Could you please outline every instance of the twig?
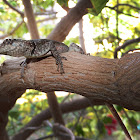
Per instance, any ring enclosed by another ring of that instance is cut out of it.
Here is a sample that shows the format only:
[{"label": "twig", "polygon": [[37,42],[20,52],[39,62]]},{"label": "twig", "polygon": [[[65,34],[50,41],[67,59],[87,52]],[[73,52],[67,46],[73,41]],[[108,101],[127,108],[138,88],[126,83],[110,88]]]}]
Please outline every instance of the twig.
[{"label": "twig", "polygon": [[139,38],[128,40],[122,45],[116,48],[114,54],[114,58],[117,58],[117,52],[122,49],[123,49],[127,46],[133,43],[140,42],[140,36]]},{"label": "twig", "polygon": [[140,10],[140,8],[129,4],[124,4],[126,3],[122,4],[118,4],[113,7],[115,8],[121,6],[128,6],[132,8],[134,8],[138,10]]},{"label": "twig", "polygon": [[51,138],[55,136],[54,134],[49,134],[51,135],[45,136],[34,140],[43,140],[49,138]]},{"label": "twig", "polygon": [[3,39],[13,34],[14,34],[15,31],[23,24],[24,20],[23,20],[18,24],[17,25],[13,30],[12,29],[10,33],[0,36],[0,39]]},{"label": "twig", "polygon": [[24,17],[24,13],[12,6],[7,0],[3,0],[4,3],[6,4],[12,9],[21,15],[22,19]]},{"label": "twig", "polygon": [[79,124],[81,116],[83,116],[83,115],[85,111],[85,109],[82,109],[81,112],[80,112],[76,122],[75,123],[72,128],[73,131],[78,124]]},{"label": "twig", "polygon": [[132,139],[127,129],[121,119],[117,112],[112,104],[106,103],[106,104],[112,113],[113,115],[116,119],[120,125],[125,134],[129,139],[129,140],[133,140]]},{"label": "twig", "polygon": [[64,97],[64,98],[61,103],[61,104],[65,102],[69,97],[70,95],[70,91],[66,97]]},{"label": "twig", "polygon": [[104,7],[109,8],[116,11],[120,14],[122,14],[136,18],[140,18],[139,17],[131,15],[131,14],[124,13],[120,11],[115,9],[114,7],[106,6]]},{"label": "twig", "polygon": [[57,18],[55,17],[48,17],[50,18],[45,18],[41,20],[35,21],[38,23],[50,20],[53,20]]},{"label": "twig", "polygon": [[55,14],[56,16],[57,12],[51,11],[45,11],[47,12],[37,13],[33,13],[36,15],[51,15]]},{"label": "twig", "polygon": [[[118,44],[115,46],[119,46],[119,29],[118,28],[119,24],[119,20],[118,15],[119,17],[118,8],[117,6],[116,13],[116,29],[117,39],[116,43]],[[119,0],[117,0],[117,4],[119,4]]]}]

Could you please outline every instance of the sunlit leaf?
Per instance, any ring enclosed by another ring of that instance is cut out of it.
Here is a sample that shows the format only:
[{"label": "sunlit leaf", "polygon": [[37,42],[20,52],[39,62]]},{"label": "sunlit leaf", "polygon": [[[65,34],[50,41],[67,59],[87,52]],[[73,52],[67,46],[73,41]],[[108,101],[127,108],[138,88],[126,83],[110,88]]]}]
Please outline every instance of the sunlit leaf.
[{"label": "sunlit leaf", "polygon": [[90,7],[89,12],[94,15],[98,15],[102,10],[106,4],[109,0],[91,0],[93,6],[92,10]]}]

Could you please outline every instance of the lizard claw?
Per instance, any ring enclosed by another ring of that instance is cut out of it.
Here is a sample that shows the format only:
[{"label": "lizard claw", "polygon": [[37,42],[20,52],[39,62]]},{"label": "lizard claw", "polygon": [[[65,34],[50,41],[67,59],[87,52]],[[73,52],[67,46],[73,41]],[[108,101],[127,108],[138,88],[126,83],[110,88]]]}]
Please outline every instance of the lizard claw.
[{"label": "lizard claw", "polygon": [[56,65],[58,65],[57,70],[59,72],[62,74],[65,73],[63,67],[62,58],[64,57],[60,57],[57,61],[56,59]]},{"label": "lizard claw", "polygon": [[1,65],[0,63],[0,74],[2,77],[3,74],[2,69],[5,64],[5,63],[4,61]]},{"label": "lizard claw", "polygon": [[24,76],[25,68],[27,68],[27,64],[32,60],[30,59],[25,59],[24,61],[20,63],[21,69],[21,78],[25,77]]},{"label": "lizard claw", "polygon": [[20,67],[21,65],[21,78],[25,77],[24,76],[24,72],[26,67],[27,67],[27,63],[26,60],[22,62],[21,61]]}]

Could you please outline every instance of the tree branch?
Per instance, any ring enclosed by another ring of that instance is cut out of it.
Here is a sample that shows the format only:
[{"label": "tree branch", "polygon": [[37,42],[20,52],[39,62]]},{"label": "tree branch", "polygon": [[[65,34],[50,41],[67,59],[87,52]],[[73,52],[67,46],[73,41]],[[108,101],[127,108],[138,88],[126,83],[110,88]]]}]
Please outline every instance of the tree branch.
[{"label": "tree branch", "polygon": [[128,6],[135,9],[140,10],[140,8],[129,4],[124,4],[126,3],[122,4],[122,2],[120,5],[120,3],[116,5],[112,8],[115,8],[121,6]]},{"label": "tree branch", "polygon": [[122,45],[116,48],[114,54],[114,58],[117,58],[117,52],[121,50],[122,49],[123,49],[127,46],[133,43],[135,43],[140,42],[140,36],[139,38],[128,40]]},{"label": "tree branch", "polygon": [[24,22],[24,20],[23,20],[18,24],[17,25],[17,26],[7,34],[0,36],[0,39],[3,39],[15,33],[15,32]]},{"label": "tree branch", "polygon": [[[54,39],[58,41],[62,42],[68,34],[72,28],[82,17],[84,15],[88,12],[87,9],[87,8],[91,8],[92,6],[91,2],[89,1],[91,0],[80,0],[76,5],[75,7],[69,10],[67,16],[63,17],[61,20],[56,26],[53,30],[49,35],[47,38],[50,39]],[[58,34],[59,32],[59,36]]]},{"label": "tree branch", "polygon": [[114,10],[120,14],[122,14],[136,18],[140,18],[139,17],[131,15],[131,14],[124,13],[120,11],[115,9],[114,7],[106,6],[104,6],[113,10]]},{"label": "tree branch", "polygon": [[12,6],[7,0],[4,0],[2,1],[12,9],[17,12],[17,13],[21,15],[22,19],[24,17],[24,13]]},{"label": "tree branch", "polygon": [[[37,115],[25,126],[21,129],[19,133],[14,136],[12,140],[19,140],[19,138],[23,138],[23,140],[27,139],[27,137],[28,137],[33,133],[34,133],[35,130],[31,129],[27,129],[30,127],[38,127],[46,120],[50,119],[52,117],[51,113],[50,108],[47,108],[47,109],[43,111]],[[79,110],[90,106],[89,102],[87,98],[83,98],[79,99],[76,99],[72,101],[64,103],[61,103],[60,106],[61,110],[63,114],[66,113],[67,113]],[[94,101],[96,100],[92,101],[92,104],[95,105],[102,105],[105,103],[98,101]]]},{"label": "tree branch", "polygon": [[[21,92],[23,93],[26,89],[36,89],[44,92],[57,91],[65,91],[79,94],[84,96],[95,100],[99,100],[113,104],[117,104],[125,107],[129,109],[140,110],[140,103],[139,105],[140,97],[140,85],[139,81],[140,77],[140,53],[129,54],[124,56],[120,59],[107,59],[98,57],[82,55],[74,52],[71,52],[62,54],[67,58],[67,62],[65,59],[63,62],[65,74],[61,75],[57,70],[57,66],[55,65],[55,61],[53,57],[49,57],[39,62],[34,63],[30,63],[27,68],[24,75],[24,79],[20,79],[20,64],[23,59],[19,60],[12,60],[6,61],[2,71],[3,75],[0,79],[0,91],[0,95],[7,95],[7,92],[15,101],[19,97]],[[20,92],[18,92],[20,88]]]}]

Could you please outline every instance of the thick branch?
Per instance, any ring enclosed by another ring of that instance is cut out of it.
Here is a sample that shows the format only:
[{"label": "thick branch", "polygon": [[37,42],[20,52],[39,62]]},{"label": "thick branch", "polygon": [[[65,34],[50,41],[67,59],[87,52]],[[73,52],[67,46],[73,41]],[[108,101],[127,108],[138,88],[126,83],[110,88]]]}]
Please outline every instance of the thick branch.
[{"label": "thick branch", "polygon": [[13,60],[12,62],[11,60],[7,61],[5,66],[3,66],[3,75],[0,79],[0,94],[3,95],[7,95],[15,100],[28,88],[35,89],[46,92],[53,91],[66,91],[76,93],[96,100],[100,100],[105,102],[109,102],[113,104],[118,104],[125,107],[129,109],[140,110],[140,77],[140,53],[129,54],[120,59],[107,59],[98,57],[82,55],[77,53],[69,53],[62,53],[68,59],[63,61],[64,69],[66,73],[62,75],[56,71],[57,67],[54,58],[50,57],[39,62],[29,64],[25,72],[24,79],[20,79],[20,65],[21,61]]},{"label": "thick branch", "polygon": [[[50,39],[54,39],[58,41],[62,42],[68,34],[72,28],[82,17],[84,15],[88,12],[87,9],[87,8],[91,8],[92,6],[91,2],[89,1],[91,0],[80,0],[74,8],[70,9],[67,15],[68,16],[63,17],[61,20],[49,35],[47,38]],[[58,34],[59,32],[59,36]]]}]

